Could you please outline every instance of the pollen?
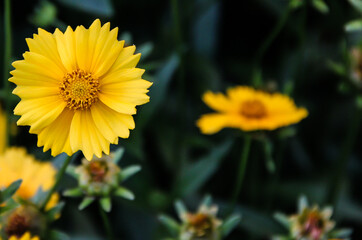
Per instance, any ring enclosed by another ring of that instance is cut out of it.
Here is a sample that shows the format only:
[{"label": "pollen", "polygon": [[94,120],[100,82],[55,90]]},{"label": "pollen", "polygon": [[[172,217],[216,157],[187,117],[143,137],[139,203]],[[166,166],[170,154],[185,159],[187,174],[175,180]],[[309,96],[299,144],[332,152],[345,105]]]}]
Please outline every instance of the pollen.
[{"label": "pollen", "polygon": [[100,89],[98,79],[93,77],[92,74],[86,72],[82,70],[75,70],[74,72],[68,73],[64,76],[63,81],[60,86],[60,94],[63,99],[67,104],[67,107],[72,110],[85,110],[91,107],[92,104],[98,100],[98,93]]},{"label": "pollen", "polygon": [[241,114],[245,117],[251,119],[259,119],[265,117],[267,114],[266,109],[264,105],[261,101],[257,100],[246,100],[248,101],[244,101],[241,106]]}]

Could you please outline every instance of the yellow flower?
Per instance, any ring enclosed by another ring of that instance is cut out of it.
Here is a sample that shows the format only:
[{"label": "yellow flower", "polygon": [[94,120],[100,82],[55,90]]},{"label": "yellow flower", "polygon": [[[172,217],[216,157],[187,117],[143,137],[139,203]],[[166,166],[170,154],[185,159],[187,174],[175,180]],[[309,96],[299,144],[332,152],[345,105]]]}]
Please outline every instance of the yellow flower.
[{"label": "yellow flower", "polygon": [[[30,233],[28,232],[27,232],[19,238],[15,236],[11,236],[8,240],[39,240],[41,239],[37,236],[31,237]],[[0,240],[2,240],[1,237]]]},{"label": "yellow flower", "polygon": [[210,107],[218,112],[203,115],[197,122],[197,125],[203,134],[213,134],[227,127],[240,129],[244,131],[267,130],[273,130],[277,128],[290,125],[299,122],[309,114],[305,108],[296,108],[294,101],[287,96],[277,93],[270,94],[265,92],[248,87],[242,86],[238,86],[233,88],[228,89],[226,95],[219,93],[206,92],[203,97],[203,101]]},{"label": "yellow flower", "polygon": [[6,147],[7,143],[7,138],[6,134],[7,122],[6,116],[1,107],[0,108],[0,154],[3,153]]},{"label": "yellow flower", "polygon": [[[45,191],[50,189],[55,182],[56,171],[53,167],[50,162],[42,162],[38,161],[32,156],[27,154],[25,148],[17,148],[13,147],[6,150],[0,157],[0,188],[7,187],[13,182],[19,179],[23,180],[18,191],[14,194],[17,196],[29,200],[34,197],[39,188],[41,188]],[[54,206],[58,201],[58,196],[54,195],[51,199],[51,204],[50,205]]]},{"label": "yellow flower", "polygon": [[51,154],[55,156],[63,152],[71,155],[80,149],[89,161],[94,155],[101,157],[103,152],[109,154],[110,143],[117,144],[119,137],[129,138],[129,129],[134,129],[135,125],[132,115],[136,114],[136,106],[147,103],[149,99],[147,92],[152,83],[142,79],[144,69],[135,68],[140,58],[140,54],[134,54],[135,46],[124,47],[124,41],[117,41],[118,27],[110,31],[110,22],[102,26],[98,19],[87,29],[79,25],[74,32],[70,26],[63,34],[58,29],[52,34],[40,28],[32,39],[26,39],[30,50],[24,54],[24,59],[13,63],[15,70],[10,73],[14,76],[8,80],[18,85],[13,93],[22,99],[13,112],[17,115],[21,115],[17,125],[30,125],[30,133],[38,134],[38,146],[44,146],[44,152],[51,148]]}]

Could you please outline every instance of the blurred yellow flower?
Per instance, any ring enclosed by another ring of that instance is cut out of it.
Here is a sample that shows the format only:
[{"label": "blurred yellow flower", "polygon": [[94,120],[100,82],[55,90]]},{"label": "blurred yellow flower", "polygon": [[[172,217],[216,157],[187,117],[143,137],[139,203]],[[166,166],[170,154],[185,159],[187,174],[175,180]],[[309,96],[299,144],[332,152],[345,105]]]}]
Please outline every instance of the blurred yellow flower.
[{"label": "blurred yellow flower", "polygon": [[290,125],[299,122],[309,114],[305,108],[297,108],[293,100],[287,96],[277,93],[272,94],[244,86],[238,86],[227,90],[227,94],[207,92],[203,95],[203,101],[211,108],[217,111],[217,113],[204,114],[197,122],[197,125],[203,134],[213,134],[227,127],[240,129],[244,131],[267,130],[273,130],[277,128]]},{"label": "blurred yellow flower", "polygon": [[[30,200],[37,192],[40,187],[45,191],[50,189],[55,182],[56,171],[50,162],[42,162],[38,161],[32,156],[27,154],[25,148],[17,148],[14,147],[7,149],[4,153],[0,155],[0,189],[9,186],[13,182],[19,179],[23,180],[18,190],[14,195],[25,199]],[[48,204],[49,208],[55,205],[58,201],[58,195],[54,194]]]},{"label": "blurred yellow flower", "polygon": [[147,103],[149,99],[147,92],[152,83],[142,79],[144,69],[135,68],[140,58],[140,54],[134,54],[135,46],[124,47],[124,41],[117,41],[118,28],[110,30],[110,22],[102,26],[98,19],[87,29],[79,25],[74,32],[70,26],[63,34],[58,29],[52,34],[40,28],[32,39],[26,39],[30,51],[23,54],[24,59],[13,63],[15,70],[10,73],[14,76],[8,80],[18,85],[13,92],[22,99],[13,112],[17,115],[21,115],[17,125],[30,125],[30,133],[38,134],[38,146],[44,146],[44,151],[50,149],[53,157],[63,152],[71,155],[80,149],[88,160],[92,159],[94,153],[98,157],[102,157],[102,152],[109,154],[110,143],[118,144],[118,137],[129,138],[129,129],[134,129],[135,125],[132,115],[136,114],[136,106]]},{"label": "blurred yellow flower", "polygon": [[1,107],[0,108],[0,154],[3,153],[6,147],[7,143],[7,138],[6,134],[7,134],[6,130],[7,126],[7,121],[6,116]]},{"label": "blurred yellow flower", "polygon": [[[30,233],[28,232],[25,233],[25,234],[20,237],[12,236],[7,240],[39,240],[41,239],[37,236],[31,237]],[[0,240],[2,240],[1,237]]]}]

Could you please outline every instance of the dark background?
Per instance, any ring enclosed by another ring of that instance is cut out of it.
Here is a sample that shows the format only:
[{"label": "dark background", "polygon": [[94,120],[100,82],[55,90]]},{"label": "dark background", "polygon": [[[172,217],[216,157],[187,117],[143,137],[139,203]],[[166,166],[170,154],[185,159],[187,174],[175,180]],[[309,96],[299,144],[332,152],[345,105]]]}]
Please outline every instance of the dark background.
[{"label": "dark background", "polygon": [[[141,164],[143,170],[124,184],[135,192],[136,200],[132,202],[115,198],[110,217],[115,234],[121,239],[134,240],[160,239],[167,236],[167,231],[156,219],[161,212],[177,217],[173,207],[174,200],[182,198],[190,209],[194,211],[204,194],[211,194],[221,209],[219,217],[223,219],[225,207],[231,196],[243,142],[239,130],[226,129],[212,136],[203,136],[194,124],[200,115],[211,111],[200,99],[205,90],[222,91],[231,86],[253,84],[253,63],[258,50],[270,33],[287,7],[287,0],[250,0],[246,1],[190,0],[169,1],[161,0],[78,0],[30,1],[12,0],[13,59],[20,59],[23,52],[27,50],[25,38],[30,37],[41,27],[52,32],[57,27],[64,31],[67,25],[88,27],[98,17],[103,24],[110,21],[112,27],[119,27],[119,39],[126,39],[128,44],[135,44],[143,54],[139,67],[146,68],[145,79],[155,82],[150,91],[151,102],[139,108],[136,118],[136,129],[132,131],[130,139],[120,140],[120,145],[126,148],[126,154],[119,165]],[[345,65],[349,48],[359,43],[361,33],[348,33],[343,29],[346,23],[361,16],[347,1],[341,0],[326,1],[330,12],[324,15],[308,4],[291,12],[286,23],[265,53],[261,62],[263,89],[284,92],[292,96],[298,106],[305,106],[310,116],[295,126],[267,133],[257,133],[252,145],[246,176],[237,209],[242,216],[241,225],[226,239],[268,239],[274,234],[287,233],[272,217],[275,212],[280,211],[289,215],[295,213],[299,196],[304,193],[312,203],[335,206],[334,218],[337,222],[337,226],[354,228],[352,239],[362,239],[362,209],[360,185],[362,168],[360,144],[362,137],[358,127],[360,120],[356,103],[360,90],[349,84],[347,78],[334,73],[326,64],[331,61]],[[105,235],[97,207],[92,206],[81,212],[76,209],[81,199],[64,199],[67,203],[61,219],[56,222],[54,227],[64,231],[74,239],[100,239]],[[25,146],[40,159],[51,159],[49,154],[36,147],[36,136],[28,134],[28,127],[22,127],[11,144]],[[266,161],[276,161],[277,169],[273,174],[266,168]],[[73,186],[77,183],[69,177],[61,188]],[[265,152],[265,143],[272,145],[271,155],[267,159]],[[335,197],[329,197],[329,191],[336,192]],[[295,132],[288,137],[280,137],[289,132]],[[1,47],[5,34],[1,31]],[[174,8],[173,2],[178,2],[178,9]],[[55,10],[56,18],[51,16]]]}]

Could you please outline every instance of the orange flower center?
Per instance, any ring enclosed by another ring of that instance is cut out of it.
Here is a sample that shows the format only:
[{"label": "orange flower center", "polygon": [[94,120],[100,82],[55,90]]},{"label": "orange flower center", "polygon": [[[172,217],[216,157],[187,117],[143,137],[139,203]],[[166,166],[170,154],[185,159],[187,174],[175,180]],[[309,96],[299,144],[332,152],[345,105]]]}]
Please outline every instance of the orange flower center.
[{"label": "orange flower center", "polygon": [[104,179],[107,173],[108,169],[108,168],[105,162],[97,161],[91,161],[89,165],[89,172],[91,176],[92,180],[92,181],[97,182],[103,182]]},{"label": "orange flower center", "polygon": [[68,108],[74,110],[84,110],[90,108],[92,104],[98,100],[98,93],[100,89],[98,79],[94,78],[91,74],[86,72],[82,70],[75,70],[74,72],[68,73],[64,76],[63,81],[60,86],[60,94],[66,103]]},{"label": "orange flower center", "polygon": [[188,212],[187,217],[188,225],[189,223],[188,229],[194,233],[196,237],[203,237],[207,235],[212,229],[212,222],[209,216],[205,214],[201,213],[193,214],[189,213]]},{"label": "orange flower center", "polygon": [[6,225],[5,231],[7,236],[14,236],[21,237],[29,228],[30,227],[29,220],[25,217],[21,215],[17,214],[14,214],[9,217],[7,227]]},{"label": "orange flower center", "polygon": [[244,117],[252,119],[259,119],[265,117],[267,113],[264,105],[261,101],[257,100],[247,100],[242,103],[240,112]]}]

